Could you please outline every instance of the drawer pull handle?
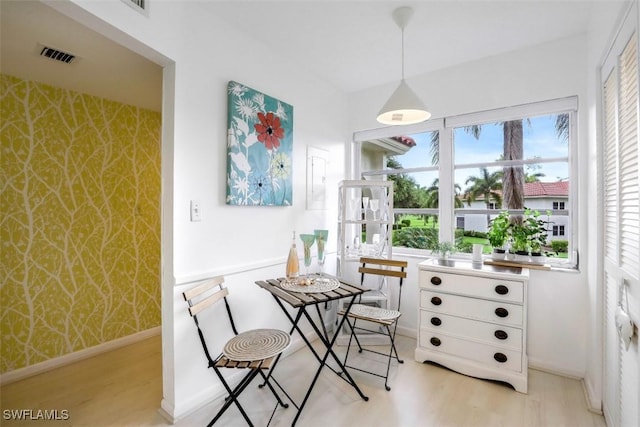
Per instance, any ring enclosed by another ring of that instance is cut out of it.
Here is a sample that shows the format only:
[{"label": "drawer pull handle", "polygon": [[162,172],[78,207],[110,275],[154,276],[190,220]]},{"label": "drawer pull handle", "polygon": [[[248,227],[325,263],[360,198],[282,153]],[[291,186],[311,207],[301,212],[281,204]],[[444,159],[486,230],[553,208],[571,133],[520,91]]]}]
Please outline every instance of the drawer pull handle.
[{"label": "drawer pull handle", "polygon": [[509,289],[507,286],[503,285],[497,285],[495,288],[495,292],[500,295],[504,295],[508,294],[509,290]]},{"label": "drawer pull handle", "polygon": [[500,307],[495,310],[495,314],[499,317],[504,318],[508,316],[509,314],[508,310],[504,308]]},{"label": "drawer pull handle", "polygon": [[433,346],[437,346],[436,347],[441,345],[441,341],[440,339],[436,337],[432,337],[430,340],[430,342]]},{"label": "drawer pull handle", "polygon": [[442,282],[441,278],[437,277],[439,276],[433,276],[430,281],[432,284],[437,286],[441,284]]},{"label": "drawer pull handle", "polygon": [[497,339],[504,340],[508,338],[508,333],[502,330],[496,330],[494,334]]},{"label": "drawer pull handle", "polygon": [[494,358],[497,362],[501,363],[505,363],[508,359],[506,355],[498,352],[494,354]]},{"label": "drawer pull handle", "polygon": [[432,317],[430,320],[431,324],[435,326],[440,326],[442,323],[441,319],[437,317]]},{"label": "drawer pull handle", "polygon": [[437,297],[432,297],[431,302],[432,304],[437,306],[442,304],[442,302],[441,298]]}]

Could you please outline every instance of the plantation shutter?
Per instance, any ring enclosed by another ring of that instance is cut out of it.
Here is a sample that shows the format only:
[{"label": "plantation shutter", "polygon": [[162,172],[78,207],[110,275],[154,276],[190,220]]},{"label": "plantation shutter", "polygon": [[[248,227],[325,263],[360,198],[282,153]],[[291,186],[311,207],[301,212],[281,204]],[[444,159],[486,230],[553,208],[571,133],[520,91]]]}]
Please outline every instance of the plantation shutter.
[{"label": "plantation shutter", "polygon": [[638,52],[638,20],[637,1],[630,9],[602,69],[603,119],[603,159],[604,257],[604,381],[603,410],[609,426],[640,426],[640,353],[637,336],[633,338],[628,350],[619,337],[615,321],[616,310],[620,307],[630,314],[637,324],[640,320],[640,222],[639,135]]},{"label": "plantation shutter", "polygon": [[617,147],[616,143],[617,135],[617,82],[616,75],[613,71],[607,79],[604,85],[604,111],[605,115],[604,132],[605,136],[604,153],[604,177],[605,239],[605,256],[612,262],[616,263],[618,258],[617,251],[618,253],[617,228],[618,223],[617,212]]},{"label": "plantation shutter", "polygon": [[638,64],[636,36],[634,34],[625,48],[620,59],[620,126],[620,134],[619,138],[620,154],[620,213],[621,223],[620,242],[621,268],[637,279],[640,274],[640,264],[638,255],[640,251],[640,216],[638,166]]}]

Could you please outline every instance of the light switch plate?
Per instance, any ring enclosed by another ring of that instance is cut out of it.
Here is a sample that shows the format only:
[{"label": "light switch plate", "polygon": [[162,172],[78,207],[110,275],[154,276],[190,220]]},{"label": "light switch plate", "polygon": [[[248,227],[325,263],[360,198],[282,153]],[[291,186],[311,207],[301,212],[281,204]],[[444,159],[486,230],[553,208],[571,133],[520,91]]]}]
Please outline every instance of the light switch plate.
[{"label": "light switch plate", "polygon": [[192,222],[196,222],[201,221],[201,209],[200,202],[197,200],[191,200],[190,203],[190,217]]}]

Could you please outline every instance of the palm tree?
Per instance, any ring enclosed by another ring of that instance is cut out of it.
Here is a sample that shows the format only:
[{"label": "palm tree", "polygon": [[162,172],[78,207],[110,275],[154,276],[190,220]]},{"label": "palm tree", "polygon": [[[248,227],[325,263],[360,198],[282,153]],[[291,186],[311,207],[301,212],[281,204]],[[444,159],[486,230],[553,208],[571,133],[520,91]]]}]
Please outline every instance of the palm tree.
[{"label": "palm tree", "polygon": [[[435,209],[439,207],[439,178],[436,178],[433,182],[429,187],[425,189],[426,195],[425,206],[423,207],[428,208]],[[454,208],[463,208],[463,203],[460,197],[461,189],[459,184],[454,184]],[[434,215],[434,228],[436,223],[438,219],[438,215]]]},{"label": "palm tree", "polygon": [[[504,199],[504,204],[507,209],[524,209],[524,188],[525,176],[523,166],[508,166],[503,168],[503,176],[502,187]],[[523,160],[523,120],[515,120],[511,121],[503,122],[503,156],[504,160]]]},{"label": "palm tree", "polygon": [[546,176],[544,173],[540,172],[534,172],[542,167],[539,165],[532,164],[526,166],[525,177],[525,183],[529,183],[540,182],[540,178]]},{"label": "palm tree", "polygon": [[566,114],[560,114],[556,116],[555,125],[556,133],[559,139],[565,142],[568,142],[569,134],[569,114],[565,113]]},{"label": "palm tree", "polygon": [[[400,208],[411,208],[416,206],[419,202],[419,186],[413,177],[402,174],[390,174],[388,177],[389,180],[394,182],[394,206]],[[391,157],[387,159],[387,167],[394,169],[402,169],[402,166],[395,158]]]},{"label": "palm tree", "polygon": [[[481,195],[484,199],[487,210],[490,209],[490,204],[493,200],[497,206],[502,204],[502,198],[500,194],[504,187],[502,177],[503,172],[499,171],[491,173],[485,168],[480,168],[480,177],[470,176],[465,182],[466,185],[472,184],[466,191],[466,200],[469,205]],[[490,221],[490,216],[488,213],[487,217],[487,221]]]}]

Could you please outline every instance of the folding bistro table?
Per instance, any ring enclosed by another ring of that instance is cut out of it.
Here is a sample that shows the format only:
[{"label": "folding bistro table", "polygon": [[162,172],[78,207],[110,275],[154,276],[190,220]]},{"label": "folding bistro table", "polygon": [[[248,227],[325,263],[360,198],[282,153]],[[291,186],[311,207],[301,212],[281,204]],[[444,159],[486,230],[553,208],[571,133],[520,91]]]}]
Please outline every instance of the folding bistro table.
[{"label": "folding bistro table", "polygon": [[[333,351],[333,345],[351,307],[357,296],[368,290],[368,289],[352,284],[344,282],[330,276],[311,276],[311,283],[304,285],[282,279],[271,279],[254,282],[259,286],[270,292],[287,317],[292,323],[291,335],[296,329],[319,363],[319,367],[300,406],[293,404],[299,409],[291,425],[295,425],[310,395],[322,369],[326,366],[348,383],[355,389],[363,400],[368,401],[368,397],[364,395],[347,370],[340,359]],[[321,316],[319,305],[343,298],[351,298],[339,320],[339,325],[331,338],[328,333]],[[299,322],[304,315],[323,344],[326,351],[322,357],[316,351],[299,327]],[[312,318],[307,309],[315,305],[320,325]],[[330,354],[338,366],[340,371],[335,370],[326,363]],[[295,318],[287,311],[283,301],[296,309]]]}]

